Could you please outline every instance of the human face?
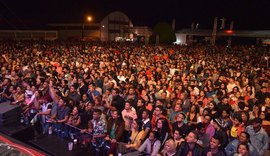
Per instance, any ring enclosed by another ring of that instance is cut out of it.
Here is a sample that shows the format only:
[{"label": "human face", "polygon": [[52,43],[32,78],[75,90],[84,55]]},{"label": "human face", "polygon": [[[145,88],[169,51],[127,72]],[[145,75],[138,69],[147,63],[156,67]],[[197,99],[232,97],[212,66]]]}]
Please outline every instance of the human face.
[{"label": "human face", "polygon": [[198,140],[195,138],[195,134],[191,132],[187,135],[186,140],[186,142],[189,143],[194,143]]},{"label": "human face", "polygon": [[213,103],[209,103],[209,107],[211,111],[212,110],[214,109],[214,104]]},{"label": "human face", "polygon": [[138,100],[137,105],[139,107],[141,107],[143,104],[141,100]]},{"label": "human face", "polygon": [[155,115],[157,115],[157,116],[161,114],[161,112],[160,108],[155,108]]},{"label": "human face", "polygon": [[213,149],[217,149],[220,145],[220,143],[218,139],[212,138],[210,142],[210,148]]},{"label": "human face", "polygon": [[157,128],[161,129],[163,125],[162,121],[160,120],[158,120],[157,124]]},{"label": "human face", "polygon": [[125,105],[125,110],[130,110],[131,108],[130,103],[126,102]]},{"label": "human face", "polygon": [[164,147],[167,152],[169,152],[173,150],[169,141],[166,141],[165,146],[166,147]]},{"label": "human face", "polygon": [[154,133],[152,131],[149,135],[149,139],[150,141],[154,141],[155,140]]},{"label": "human face", "polygon": [[142,114],[142,119],[147,119],[147,114],[144,110]]},{"label": "human face", "polygon": [[213,127],[216,129],[220,128],[219,127],[217,123],[216,122],[212,122]]},{"label": "human face", "polygon": [[238,153],[243,156],[246,156],[248,154],[248,150],[246,146],[244,145],[239,145],[238,149]]},{"label": "human face", "polygon": [[181,107],[180,109],[180,105],[175,105],[174,111],[175,109],[176,112],[180,111]]},{"label": "human face", "polygon": [[133,129],[137,129],[138,127],[138,125],[136,121],[133,121],[132,123],[132,127]]},{"label": "human face", "polygon": [[209,116],[205,116],[204,121],[204,123],[209,124],[211,119],[210,118]]},{"label": "human face", "polygon": [[100,118],[100,114],[97,112],[93,112],[93,119],[97,120],[98,119]]},{"label": "human face", "polygon": [[112,90],[112,96],[117,96],[117,94],[115,90]]},{"label": "human face", "polygon": [[59,107],[64,106],[64,100],[63,99],[59,99],[58,103]]},{"label": "human face", "polygon": [[248,141],[247,137],[245,133],[241,133],[239,136],[239,141],[242,142],[247,142]]},{"label": "human face", "polygon": [[119,116],[117,112],[118,111],[113,111],[112,114],[111,114],[113,119],[117,119]]},{"label": "human face", "polygon": [[184,117],[183,114],[179,114],[177,118],[177,122],[183,123],[182,122],[184,121]]},{"label": "human face", "polygon": [[175,141],[176,140],[177,140],[181,138],[180,133],[179,135],[179,131],[175,131],[173,136]]},{"label": "human face", "polygon": [[74,107],[72,111],[72,113],[73,115],[78,114],[78,108],[76,107]]}]

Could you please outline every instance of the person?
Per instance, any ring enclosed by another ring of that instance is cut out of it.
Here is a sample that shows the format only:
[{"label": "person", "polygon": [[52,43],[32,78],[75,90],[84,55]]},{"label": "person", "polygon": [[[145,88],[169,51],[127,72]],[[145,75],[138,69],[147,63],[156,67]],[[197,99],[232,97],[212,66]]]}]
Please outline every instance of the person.
[{"label": "person", "polygon": [[247,143],[240,143],[237,148],[237,152],[232,155],[233,156],[249,156],[249,149]]},{"label": "person", "polygon": [[134,119],[136,120],[133,120],[132,125],[131,135],[130,135],[128,144],[126,143],[119,143],[118,146],[118,152],[116,153],[126,154],[124,153],[129,153],[135,150],[138,150],[139,146],[140,148],[141,142],[141,137],[143,136],[144,132],[142,129],[142,121],[138,119]]},{"label": "person", "polygon": [[194,131],[190,132],[186,137],[186,141],[181,144],[176,153],[176,156],[184,156],[182,155],[189,156],[198,156],[203,155],[203,148],[202,148],[197,144],[198,138],[198,133]]},{"label": "person", "polygon": [[[161,113],[163,113],[163,109],[162,106],[158,105],[158,107],[157,105],[153,114],[152,120],[151,121],[151,125],[153,128],[156,127],[157,120],[160,118],[163,118],[167,120],[167,122],[170,123],[170,121]],[[170,129],[172,129],[171,124],[169,124],[170,127]]]},{"label": "person", "polygon": [[211,115],[207,114],[203,116],[205,117],[204,118],[203,122],[206,127],[205,133],[209,136],[210,140],[212,138],[215,133],[215,130],[212,124],[211,123],[212,119]]},{"label": "person", "polygon": [[199,123],[198,122],[197,127],[196,131],[198,132],[198,139],[197,144],[198,144],[202,147],[204,148],[209,146],[210,144],[210,140],[209,136],[205,133],[206,131],[206,129],[203,123]]},{"label": "person", "polygon": [[131,129],[131,127],[133,120],[137,119],[137,115],[135,110],[133,110],[133,107],[131,105],[131,101],[126,101],[125,105],[125,109],[121,112],[122,116],[122,119],[123,117],[125,123],[124,138],[124,142],[127,143],[128,141],[128,136]]},{"label": "person", "polygon": [[170,113],[169,119],[171,123],[174,123],[177,119],[177,118],[181,111],[181,105],[179,104],[175,104],[173,111]]},{"label": "person", "polygon": [[178,148],[181,144],[184,140],[185,141],[183,137],[183,131],[182,133],[181,129],[175,129],[173,134],[173,138],[175,143],[177,147],[175,148],[179,149]]},{"label": "person", "polygon": [[[41,112],[40,110],[37,114],[37,117],[40,123],[41,123],[42,129],[42,133],[44,134],[48,133],[49,127],[48,127],[49,125],[47,123],[48,119],[51,117],[52,105],[53,104],[49,103],[44,99],[40,99],[39,101],[41,104]],[[34,120],[32,120],[32,122],[35,126]]]},{"label": "person", "polygon": [[264,155],[267,150],[268,150],[269,143],[268,139],[269,141],[268,135],[265,130],[262,126],[262,119],[260,118],[256,118],[254,119],[253,119],[252,123],[253,124],[246,127],[246,132],[249,133],[250,137],[251,143],[256,149],[259,153],[260,156]]},{"label": "person", "polygon": [[210,143],[210,147],[206,148],[205,151],[205,155],[210,156],[226,156],[224,152],[220,149],[223,149],[221,148],[222,144],[221,146],[222,138],[220,136],[216,135],[214,135],[211,139]]},{"label": "person", "polygon": [[108,154],[116,154],[117,144],[117,142],[121,142],[122,141],[124,136],[123,135],[125,124],[124,120],[123,120],[120,112],[116,110],[112,111],[112,116],[108,121],[107,132],[107,136],[105,138],[109,143],[110,141],[110,148],[108,152]]},{"label": "person", "polygon": [[101,119],[102,111],[99,109],[94,109],[93,112],[93,120],[92,118],[91,122],[93,126],[93,129],[91,134],[93,135],[92,142],[91,140],[92,146],[95,150],[97,152],[96,155],[100,155],[105,153],[101,153],[105,150],[103,150],[105,143],[105,138],[107,131],[106,126],[106,122],[102,117]]},{"label": "person", "polygon": [[148,110],[144,110],[142,114],[142,123],[143,121],[142,126],[142,128],[144,132],[143,136],[141,138],[143,142],[148,136],[151,129],[152,129],[151,124],[150,117],[149,119],[150,111]]},{"label": "person", "polygon": [[67,124],[75,127],[79,126],[81,122],[81,118],[78,111],[78,107],[75,106],[70,114],[68,119]]},{"label": "person", "polygon": [[199,113],[197,112],[196,105],[191,105],[189,112],[187,112],[187,117],[188,125],[191,130],[195,130],[196,126],[196,125],[198,122]]},{"label": "person", "polygon": [[162,156],[175,156],[176,152],[176,146],[177,148],[176,144],[173,139],[170,139],[166,141],[163,151],[161,152],[162,154]]},{"label": "person", "polygon": [[242,118],[238,116],[235,116],[233,120],[233,125],[230,131],[230,140],[236,139],[237,137],[238,136],[239,136],[241,132],[245,130],[244,124],[242,122]]},{"label": "person", "polygon": [[227,125],[226,125],[225,121],[224,121],[220,119],[214,119],[212,123],[212,124],[215,129],[215,135],[219,136],[220,137],[222,138],[219,141],[221,150],[222,149],[224,149],[228,143],[228,137],[226,132],[225,129]]},{"label": "person", "polygon": [[55,110],[54,111],[54,107],[51,112],[52,113],[51,118],[48,119],[48,123],[52,123],[53,125],[53,126],[58,133],[66,133],[63,131],[65,126],[64,125],[68,120],[70,110],[66,104],[65,99],[62,97],[57,95],[53,87],[53,83],[54,82],[50,81],[49,88],[49,93],[54,102],[54,103],[58,104],[55,106]]},{"label": "person", "polygon": [[184,113],[180,113],[177,117],[176,123],[175,121],[172,125],[173,129],[174,132],[176,129],[180,129],[183,133],[183,136],[185,136],[190,132],[189,128],[184,122],[184,121],[186,117]]},{"label": "person", "polygon": [[151,131],[149,135],[149,136],[139,148],[138,151],[141,152],[145,153],[150,156],[155,156],[157,155],[159,151],[161,146],[161,142],[158,139],[158,132],[154,131]]},{"label": "person", "polygon": [[120,94],[120,90],[118,88],[114,88],[112,91],[112,99],[110,107],[111,110],[116,110],[123,111],[125,106],[125,102],[124,98],[123,98],[118,94]]},{"label": "person", "polygon": [[163,118],[159,118],[157,121],[156,126],[154,129],[155,132],[156,130],[159,134],[159,137],[158,138],[161,142],[161,147],[163,147],[164,146],[167,139],[170,138],[170,134],[171,134],[169,127],[169,124],[167,120]]},{"label": "person", "polygon": [[229,142],[227,146],[225,148],[225,153],[228,155],[232,155],[232,154],[237,152],[237,148],[240,143],[246,143],[248,144],[249,152],[250,156],[258,156],[259,154],[255,148],[250,142],[250,135],[246,132],[244,131],[243,133],[242,131],[238,138],[233,140],[234,141]]}]

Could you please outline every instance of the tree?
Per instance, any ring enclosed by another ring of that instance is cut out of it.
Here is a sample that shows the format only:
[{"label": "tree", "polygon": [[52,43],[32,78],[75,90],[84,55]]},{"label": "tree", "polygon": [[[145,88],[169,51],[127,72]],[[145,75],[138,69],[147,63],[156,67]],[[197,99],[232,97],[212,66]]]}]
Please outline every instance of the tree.
[{"label": "tree", "polygon": [[157,36],[159,39],[159,43],[171,44],[172,43],[176,41],[176,38],[175,33],[172,28],[168,23],[166,23],[162,22],[164,23],[159,23],[154,27],[153,34],[154,35],[150,36],[150,42],[152,43],[156,43]]}]

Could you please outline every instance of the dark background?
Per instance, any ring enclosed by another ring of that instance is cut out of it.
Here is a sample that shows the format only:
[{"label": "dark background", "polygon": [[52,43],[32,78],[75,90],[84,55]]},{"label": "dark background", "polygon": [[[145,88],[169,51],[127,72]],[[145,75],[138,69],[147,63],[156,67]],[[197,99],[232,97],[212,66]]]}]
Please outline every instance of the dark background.
[{"label": "dark background", "polygon": [[11,29],[28,28],[36,27],[50,23],[75,23],[82,22],[87,14],[93,16],[94,22],[98,22],[109,13],[113,11],[122,11],[129,17],[135,26],[148,26],[152,28],[159,22],[167,22],[171,23],[174,17],[176,21],[176,29],[190,28],[192,22],[199,23],[199,28],[203,29],[212,29],[213,19],[216,16],[220,18],[225,17],[227,20],[226,24],[228,29],[230,20],[234,20],[234,29],[240,30],[243,29],[247,30],[266,29],[270,29],[270,0],[155,0],[157,1],[151,0],[0,0],[0,26],[4,26]]}]

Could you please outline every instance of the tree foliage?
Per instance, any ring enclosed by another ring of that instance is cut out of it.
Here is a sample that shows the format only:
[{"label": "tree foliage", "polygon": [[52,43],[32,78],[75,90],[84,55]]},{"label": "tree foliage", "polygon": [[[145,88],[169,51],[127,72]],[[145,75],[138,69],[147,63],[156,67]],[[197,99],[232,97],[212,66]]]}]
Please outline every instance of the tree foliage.
[{"label": "tree foliage", "polygon": [[168,23],[159,23],[154,27],[153,32],[153,34],[150,38],[150,42],[152,43],[156,43],[156,37],[159,36],[159,43],[166,44],[170,44],[176,41],[176,38],[175,33],[172,28]]}]

